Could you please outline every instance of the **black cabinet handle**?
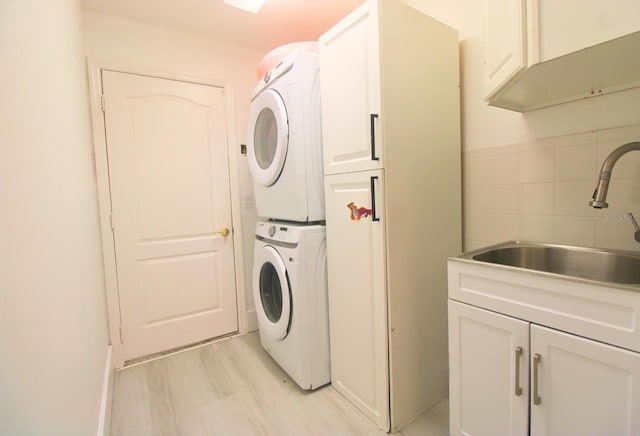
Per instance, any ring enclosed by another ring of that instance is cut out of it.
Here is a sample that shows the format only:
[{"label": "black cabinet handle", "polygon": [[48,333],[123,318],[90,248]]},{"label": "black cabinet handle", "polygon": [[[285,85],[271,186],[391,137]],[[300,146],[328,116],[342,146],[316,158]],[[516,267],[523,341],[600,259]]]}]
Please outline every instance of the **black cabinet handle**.
[{"label": "black cabinet handle", "polygon": [[374,123],[376,118],[378,118],[378,114],[370,114],[370,119],[371,141],[371,160],[375,161],[380,159],[376,156],[375,143],[375,127]]},{"label": "black cabinet handle", "polygon": [[376,176],[371,176],[370,181],[371,200],[372,220],[373,222],[378,221],[380,221],[380,217],[376,217],[375,192],[375,181],[379,178]]}]

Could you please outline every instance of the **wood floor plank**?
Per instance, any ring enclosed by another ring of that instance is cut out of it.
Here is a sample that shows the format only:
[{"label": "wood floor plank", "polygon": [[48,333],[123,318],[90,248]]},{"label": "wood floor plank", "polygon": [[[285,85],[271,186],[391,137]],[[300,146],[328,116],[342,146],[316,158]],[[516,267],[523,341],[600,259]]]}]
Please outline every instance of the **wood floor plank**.
[{"label": "wood floor plank", "polygon": [[[372,422],[329,385],[312,392],[303,391],[295,383],[261,347],[258,334],[254,333],[236,336],[124,369],[115,373],[111,433],[115,436],[175,435],[182,436],[238,435],[243,436],[340,436],[385,435]],[[448,434],[448,401],[443,401],[397,434],[406,436],[438,436]]]},{"label": "wood floor plank", "polygon": [[116,372],[114,376],[114,385],[111,430],[112,434],[129,435],[137,434],[143,436],[148,435],[152,435],[152,420],[149,405],[149,398],[146,381],[145,368],[140,366],[130,368],[125,371]]},{"label": "wood floor plank", "polygon": [[148,407],[150,411],[152,434],[159,436],[174,436],[179,434],[176,422],[176,416],[169,390],[169,386],[170,378],[175,375],[167,373],[167,361],[161,360],[155,360],[145,366],[145,377],[147,385],[148,397]]}]

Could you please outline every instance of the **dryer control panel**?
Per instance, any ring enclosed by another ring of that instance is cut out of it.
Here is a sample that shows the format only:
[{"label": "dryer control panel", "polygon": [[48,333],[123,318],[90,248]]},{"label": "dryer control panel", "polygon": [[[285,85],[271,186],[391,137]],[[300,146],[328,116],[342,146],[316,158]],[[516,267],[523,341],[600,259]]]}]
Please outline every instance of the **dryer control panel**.
[{"label": "dryer control panel", "polygon": [[295,223],[268,221],[259,221],[256,226],[256,239],[263,240],[270,240],[276,242],[292,244],[297,244],[309,233],[323,232],[326,229],[321,225],[300,225]]}]

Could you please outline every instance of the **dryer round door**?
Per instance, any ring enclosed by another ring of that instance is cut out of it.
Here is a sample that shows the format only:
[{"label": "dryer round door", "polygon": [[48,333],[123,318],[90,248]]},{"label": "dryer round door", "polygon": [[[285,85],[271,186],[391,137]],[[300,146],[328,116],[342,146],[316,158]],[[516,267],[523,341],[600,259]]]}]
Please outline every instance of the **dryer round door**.
[{"label": "dryer round door", "polygon": [[276,182],[283,169],[287,154],[289,134],[289,125],[285,105],[281,95],[272,89],[268,89],[259,94],[252,103],[249,120],[248,149],[249,167],[255,182],[264,186],[271,186]]},{"label": "dryer round door", "polygon": [[263,246],[256,250],[253,277],[253,291],[260,331],[273,339],[282,339],[286,337],[289,329],[292,310],[291,293],[285,265],[277,250],[270,246]]}]

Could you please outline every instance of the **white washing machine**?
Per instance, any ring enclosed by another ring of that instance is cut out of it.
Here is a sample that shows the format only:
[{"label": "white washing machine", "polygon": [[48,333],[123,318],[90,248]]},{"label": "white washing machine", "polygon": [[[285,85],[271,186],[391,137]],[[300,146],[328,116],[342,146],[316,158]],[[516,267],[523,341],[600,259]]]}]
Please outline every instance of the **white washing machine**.
[{"label": "white washing machine", "polygon": [[323,221],[325,217],[324,200],[319,71],[318,53],[297,49],[288,54],[280,63],[266,74],[253,91],[247,139],[248,161],[254,184],[255,200],[258,217],[303,222]]},{"label": "white washing machine", "polygon": [[262,346],[281,367],[302,389],[309,390],[315,389],[330,382],[330,365],[326,253],[325,227],[321,225],[307,225],[273,222],[257,222],[253,275],[253,292]]}]

